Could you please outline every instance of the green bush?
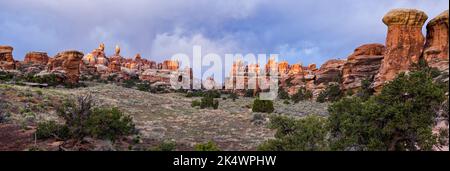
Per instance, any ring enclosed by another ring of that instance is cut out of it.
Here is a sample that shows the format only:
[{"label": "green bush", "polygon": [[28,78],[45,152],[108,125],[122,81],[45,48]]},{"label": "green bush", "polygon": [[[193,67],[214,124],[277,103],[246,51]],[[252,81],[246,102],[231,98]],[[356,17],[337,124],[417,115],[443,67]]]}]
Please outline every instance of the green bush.
[{"label": "green bush", "polygon": [[298,92],[294,94],[291,99],[292,99],[294,103],[297,103],[301,101],[308,100],[312,99],[313,95],[311,91],[305,89],[305,88],[301,88],[297,91]]},{"label": "green bush", "polygon": [[371,82],[369,80],[365,79],[363,81],[362,79],[361,86],[357,92],[356,95],[361,98],[361,99],[365,101],[366,100],[367,100],[373,95],[375,91],[371,87]]},{"label": "green bush", "polygon": [[195,100],[193,101],[192,101],[191,105],[192,107],[201,106],[201,101]]},{"label": "green bush", "polygon": [[128,88],[132,88],[136,86],[136,84],[140,82],[140,80],[138,79],[131,79],[127,80],[124,80],[122,84],[124,88],[125,87]]},{"label": "green bush", "polygon": [[157,146],[149,149],[149,151],[174,151],[176,148],[176,142],[168,140],[164,140],[166,141],[163,141]]},{"label": "green bush", "polygon": [[69,130],[69,129],[66,125],[62,125],[58,124],[54,121],[45,121],[47,122],[42,122],[38,123],[36,133],[36,137],[39,139],[55,138],[60,139],[66,139],[70,137]]},{"label": "green bush", "polygon": [[0,71],[0,80],[5,81],[9,81],[13,79],[14,77],[15,76],[11,73],[3,71]]},{"label": "green bush", "polygon": [[230,93],[228,98],[232,99],[234,101],[240,97],[235,93]]},{"label": "green bush", "polygon": [[320,93],[317,98],[317,102],[323,103],[324,102],[328,101],[333,102],[337,101],[342,98],[343,94],[343,93],[341,90],[339,85],[337,84],[331,84],[333,85],[329,85],[324,91],[320,92]]},{"label": "green bush", "polygon": [[263,151],[322,151],[329,150],[329,145],[327,140],[328,128],[328,123],[327,119],[317,116],[308,116],[304,118],[300,119],[296,119],[283,116],[271,116],[269,127],[272,129],[276,129],[275,139],[269,140],[263,144],[259,145],[258,150]]},{"label": "green bush", "polygon": [[134,133],[134,125],[132,121],[131,117],[124,115],[121,111],[116,108],[97,108],[93,109],[94,104],[91,95],[87,95],[78,97],[76,104],[72,101],[65,101],[62,106],[58,108],[58,115],[62,117],[66,122],[71,138],[80,139],[86,136],[89,136],[98,138],[114,140],[120,136],[129,135]]},{"label": "green bush", "polygon": [[282,88],[281,87],[278,91],[278,98],[281,99],[286,100],[284,99],[289,99],[290,98],[288,93]]},{"label": "green bush", "polygon": [[275,110],[274,109],[273,101],[267,100],[261,100],[258,98],[256,98],[253,103],[252,107],[252,111],[255,112],[267,113],[271,113]]},{"label": "green bush", "polygon": [[218,109],[219,105],[219,101],[214,99],[213,97],[206,96],[201,99],[200,106],[201,109],[209,108]]},{"label": "green bush", "polygon": [[252,89],[247,89],[245,92],[244,97],[255,97],[254,92],[254,90]]},{"label": "green bush", "polygon": [[210,90],[206,91],[200,91],[188,92],[186,95],[186,97],[206,97],[219,98],[221,97],[221,93],[217,90]]},{"label": "green bush", "polygon": [[329,106],[330,117],[331,137],[332,142],[331,147],[335,150],[395,150],[406,151],[427,150],[431,150],[434,145],[439,145],[438,138],[432,132],[434,121],[436,114],[434,110],[438,106],[444,101],[445,97],[444,90],[434,84],[430,72],[422,71],[411,72],[407,75],[403,74],[398,75],[397,78],[385,85],[379,95],[373,96],[366,101],[358,97],[352,98],[346,98]]},{"label": "green bush", "polygon": [[210,141],[206,143],[203,143],[197,144],[194,146],[194,150],[197,151],[220,151],[220,149],[214,142]]},{"label": "green bush", "polygon": [[148,82],[145,82],[137,84],[137,89],[140,91],[144,91],[149,92],[151,89],[151,87],[149,83]]},{"label": "green bush", "polygon": [[121,111],[116,108],[95,108],[89,118],[87,122],[86,128],[90,135],[94,137],[103,139],[116,140],[118,137],[132,134],[135,129],[135,125],[134,125],[131,117],[123,114]]}]

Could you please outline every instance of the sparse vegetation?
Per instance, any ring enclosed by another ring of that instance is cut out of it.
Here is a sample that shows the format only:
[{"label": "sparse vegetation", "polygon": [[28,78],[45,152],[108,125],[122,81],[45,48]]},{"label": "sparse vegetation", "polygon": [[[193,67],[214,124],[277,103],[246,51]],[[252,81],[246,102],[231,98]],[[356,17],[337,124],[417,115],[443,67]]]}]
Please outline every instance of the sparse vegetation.
[{"label": "sparse vegetation", "polygon": [[239,96],[235,93],[230,93],[228,98],[232,99],[234,101],[237,99],[239,99]]},{"label": "sparse vegetation", "polygon": [[312,99],[313,95],[311,91],[305,89],[305,88],[301,88],[291,97],[293,98],[291,98],[294,103],[297,103],[304,100],[308,100]]},{"label": "sparse vegetation", "polygon": [[166,140],[164,141],[163,141],[156,147],[150,149],[150,151],[174,151],[176,148],[176,142],[171,140]]},{"label": "sparse vegetation", "polygon": [[282,88],[281,87],[278,91],[278,98],[280,99],[287,100],[285,99],[290,99],[289,94]]},{"label": "sparse vegetation", "polygon": [[197,151],[220,151],[220,148],[212,141],[208,141],[207,143],[203,143],[197,144],[194,146],[194,150]]},{"label": "sparse vegetation", "polygon": [[197,100],[193,100],[191,104],[192,107],[201,106],[201,101]]},{"label": "sparse vegetation", "polygon": [[57,138],[55,139],[65,140],[70,137],[69,133],[69,129],[66,125],[58,124],[54,121],[45,121],[47,122],[42,122],[38,123],[37,129],[36,132],[36,136],[38,139]]},{"label": "sparse vegetation", "polygon": [[327,127],[328,126],[327,119],[317,116],[309,116],[305,118],[299,119],[290,118],[285,116],[272,116],[270,120],[269,128],[276,129],[275,139],[269,140],[258,147],[258,150],[265,151],[322,151],[330,149],[326,138],[329,131]]},{"label": "sparse vegetation", "polygon": [[132,121],[131,117],[124,115],[121,111],[116,108],[93,108],[94,105],[93,100],[91,95],[88,95],[79,97],[77,103],[66,101],[62,107],[58,109],[58,114],[65,120],[67,125],[69,129],[70,137],[77,139],[81,139],[86,136],[89,136],[104,139],[114,140],[120,136],[129,135],[133,133],[134,129],[134,125]]},{"label": "sparse vegetation", "polygon": [[337,150],[405,150],[409,151],[424,150],[431,150],[433,146],[438,145],[438,137],[432,134],[432,127],[434,124],[434,118],[436,114],[434,109],[442,103],[445,97],[444,91],[432,82],[431,73],[424,71],[418,71],[407,74],[400,74],[396,79],[384,86],[380,95],[372,96],[366,101],[358,97],[352,98],[346,98],[330,106],[329,110],[331,115],[330,118],[332,141],[332,149]]},{"label": "sparse vegetation", "polygon": [[319,94],[317,98],[317,102],[323,103],[328,101],[333,102],[337,101],[342,98],[343,94],[343,93],[341,90],[339,85],[337,84],[330,84],[332,85],[328,85],[326,89]]},{"label": "sparse vegetation", "polygon": [[208,96],[201,98],[200,108],[202,109],[209,108],[218,109],[219,105],[219,101],[214,99],[213,97]]},{"label": "sparse vegetation", "polygon": [[253,103],[252,110],[254,112],[269,113],[271,113],[275,110],[274,109],[273,101],[267,100],[261,100],[258,98],[256,98]]}]

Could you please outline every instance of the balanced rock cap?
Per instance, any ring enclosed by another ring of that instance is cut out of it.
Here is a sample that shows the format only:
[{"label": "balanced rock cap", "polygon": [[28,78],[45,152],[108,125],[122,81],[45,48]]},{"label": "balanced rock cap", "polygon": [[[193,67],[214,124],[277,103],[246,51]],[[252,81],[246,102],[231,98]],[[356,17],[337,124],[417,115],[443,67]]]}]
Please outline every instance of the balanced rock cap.
[{"label": "balanced rock cap", "polygon": [[449,23],[449,10],[447,10],[443,12],[436,17],[431,20],[427,25],[427,27],[430,27],[437,24],[442,23],[446,23],[447,27]]},{"label": "balanced rock cap", "polygon": [[11,53],[13,51],[13,47],[9,46],[0,45],[0,53]]},{"label": "balanced rock cap", "polygon": [[419,10],[413,9],[394,9],[390,11],[383,17],[383,24],[384,22],[387,26],[396,25],[419,26],[423,26],[428,17],[425,13],[425,12]]}]

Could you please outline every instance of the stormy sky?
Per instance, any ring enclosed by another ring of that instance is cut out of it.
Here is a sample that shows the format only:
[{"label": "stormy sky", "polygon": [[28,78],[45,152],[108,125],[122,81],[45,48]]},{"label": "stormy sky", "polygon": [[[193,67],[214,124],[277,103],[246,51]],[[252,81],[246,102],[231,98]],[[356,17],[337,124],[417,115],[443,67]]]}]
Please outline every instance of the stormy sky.
[{"label": "stormy sky", "polygon": [[79,50],[88,53],[97,48],[99,43],[105,42],[107,54],[113,54],[115,44],[121,45],[122,56],[134,57],[137,52],[146,58],[158,61],[169,58],[176,53],[192,54],[192,46],[201,45],[204,53],[280,53],[280,59],[295,63],[300,62],[304,64],[314,63],[321,64],[330,58],[346,58],[357,46],[367,43],[385,43],[386,27],[381,21],[383,15],[393,8],[415,8],[425,11],[430,19],[448,8],[449,0],[292,0],[145,0],[0,0],[0,44],[14,46],[14,58],[21,60],[28,51],[46,51],[52,56],[61,51],[71,49]]}]

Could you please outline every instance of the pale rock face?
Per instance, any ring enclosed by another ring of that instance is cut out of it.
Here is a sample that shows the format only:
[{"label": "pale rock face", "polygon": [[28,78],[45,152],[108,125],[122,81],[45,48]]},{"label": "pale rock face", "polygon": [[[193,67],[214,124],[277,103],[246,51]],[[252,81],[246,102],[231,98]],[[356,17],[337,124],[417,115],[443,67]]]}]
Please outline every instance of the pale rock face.
[{"label": "pale rock face", "polygon": [[427,25],[427,29],[426,42],[424,52],[424,58],[428,63],[432,67],[438,68],[440,70],[448,70],[449,60],[449,12],[450,11],[446,10],[439,15],[432,19]]},{"label": "pale rock face", "polygon": [[383,21],[388,27],[388,31],[386,41],[386,51],[379,72],[376,76],[373,86],[378,93],[381,89],[383,84],[394,79],[399,73],[409,71],[414,63],[417,63],[423,51],[423,47],[425,39],[422,33],[422,27],[428,16],[422,11],[411,9],[397,9],[389,11],[384,17]]}]

